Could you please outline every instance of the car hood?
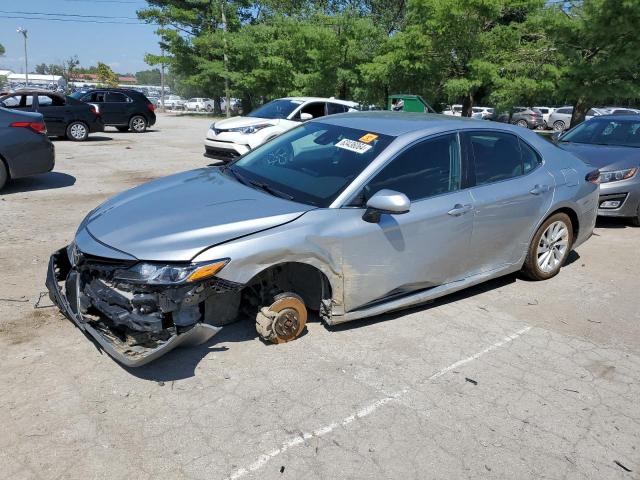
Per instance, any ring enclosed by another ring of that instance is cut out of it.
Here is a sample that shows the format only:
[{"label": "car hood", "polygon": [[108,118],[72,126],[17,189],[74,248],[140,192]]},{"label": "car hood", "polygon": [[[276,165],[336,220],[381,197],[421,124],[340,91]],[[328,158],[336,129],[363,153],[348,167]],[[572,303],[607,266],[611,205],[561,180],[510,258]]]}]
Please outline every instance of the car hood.
[{"label": "car hood", "polygon": [[216,121],[214,125],[216,129],[225,130],[236,128],[246,127],[261,124],[268,123],[274,125],[280,124],[280,119],[270,119],[255,117],[251,117],[238,116]]},{"label": "car hood", "polygon": [[569,142],[559,142],[557,146],[575,155],[588,165],[603,171],[609,171],[640,166],[640,148],[629,147],[586,144],[582,144]]},{"label": "car hood", "polygon": [[95,239],[104,244],[142,260],[157,261],[189,261],[206,248],[243,236],[290,222],[313,207],[285,200],[246,186],[225,175],[217,168],[210,167],[177,174],[156,180],[122,193],[109,200],[88,215],[79,230],[86,228]]}]

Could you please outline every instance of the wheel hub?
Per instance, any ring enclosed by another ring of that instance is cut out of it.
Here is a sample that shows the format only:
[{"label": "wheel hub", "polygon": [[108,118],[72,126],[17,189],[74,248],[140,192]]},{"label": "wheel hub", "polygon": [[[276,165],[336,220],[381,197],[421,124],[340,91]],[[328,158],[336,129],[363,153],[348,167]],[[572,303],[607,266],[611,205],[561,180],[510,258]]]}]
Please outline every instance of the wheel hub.
[{"label": "wheel hub", "polygon": [[296,336],[299,326],[298,312],[291,308],[286,308],[279,312],[274,320],[273,329],[278,337],[283,340],[289,340]]}]

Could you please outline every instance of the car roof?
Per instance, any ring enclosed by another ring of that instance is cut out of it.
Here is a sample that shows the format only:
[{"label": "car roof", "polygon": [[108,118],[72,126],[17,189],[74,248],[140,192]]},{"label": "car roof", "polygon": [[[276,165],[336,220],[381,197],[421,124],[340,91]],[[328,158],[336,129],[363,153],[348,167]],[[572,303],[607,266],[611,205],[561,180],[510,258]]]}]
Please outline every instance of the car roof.
[{"label": "car roof", "polygon": [[351,128],[356,125],[358,129],[393,136],[399,136],[415,132],[422,132],[426,134],[430,134],[460,129],[488,129],[505,131],[513,133],[523,131],[522,127],[496,122],[487,122],[465,117],[459,117],[436,114],[382,111],[366,111],[362,112],[352,112],[321,117],[310,121]]},{"label": "car roof", "polygon": [[279,100],[290,100],[306,102],[311,101],[323,101],[327,102],[327,101],[341,104],[351,106],[358,106],[357,102],[350,101],[339,99],[334,98],[316,97],[284,97]]},{"label": "car roof", "polygon": [[624,115],[601,115],[593,117],[590,121],[611,120],[619,121],[622,120],[634,121],[636,122],[640,121],[640,114],[626,114]]},{"label": "car roof", "polygon": [[55,96],[61,98],[65,98],[65,95],[60,93],[45,89],[23,88],[24,89],[19,89],[15,91],[4,94],[2,94],[7,96],[18,95],[23,94],[30,95],[34,94]]}]

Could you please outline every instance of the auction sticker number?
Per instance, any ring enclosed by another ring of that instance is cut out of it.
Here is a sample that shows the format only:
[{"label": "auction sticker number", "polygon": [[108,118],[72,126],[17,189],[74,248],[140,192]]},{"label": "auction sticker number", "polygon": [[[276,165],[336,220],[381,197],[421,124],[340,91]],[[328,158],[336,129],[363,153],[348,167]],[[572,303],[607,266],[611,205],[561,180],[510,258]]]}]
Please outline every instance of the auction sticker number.
[{"label": "auction sticker number", "polygon": [[343,139],[334,145],[337,147],[357,153],[362,154],[368,151],[372,146],[365,143],[353,140],[347,139]]}]

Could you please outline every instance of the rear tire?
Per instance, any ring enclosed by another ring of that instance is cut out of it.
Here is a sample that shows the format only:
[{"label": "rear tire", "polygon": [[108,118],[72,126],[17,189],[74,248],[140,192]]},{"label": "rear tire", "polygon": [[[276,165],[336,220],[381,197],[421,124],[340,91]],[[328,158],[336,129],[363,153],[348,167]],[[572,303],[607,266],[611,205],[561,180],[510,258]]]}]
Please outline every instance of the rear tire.
[{"label": "rear tire", "polygon": [[127,126],[116,126],[116,129],[120,132],[127,132],[129,129],[129,127]]},{"label": "rear tire", "polygon": [[135,115],[130,119],[129,126],[130,130],[135,133],[142,133],[146,131],[147,127],[147,122],[145,118],[141,115]]},{"label": "rear tire", "polygon": [[[640,204],[636,213],[636,216],[631,218],[631,224],[636,227],[640,227]],[[1,185],[0,187],[1,189]]]},{"label": "rear tire", "polygon": [[566,129],[566,125],[564,121],[560,120],[558,120],[553,123],[553,127],[554,131],[559,132],[561,132],[565,130]]},{"label": "rear tire", "polygon": [[87,140],[89,134],[89,130],[86,124],[82,122],[78,121],[74,121],[67,126],[66,132],[66,136],[69,140],[79,142]]},{"label": "rear tire", "polygon": [[0,191],[4,187],[9,178],[8,172],[6,167],[3,161],[1,159],[0,161]]},{"label": "rear tire", "polygon": [[565,213],[556,213],[547,219],[536,232],[529,247],[522,271],[529,278],[533,280],[544,280],[549,279],[557,275],[569,256],[573,242],[573,229],[571,219]]}]

